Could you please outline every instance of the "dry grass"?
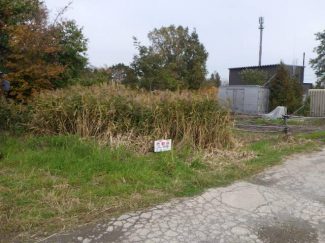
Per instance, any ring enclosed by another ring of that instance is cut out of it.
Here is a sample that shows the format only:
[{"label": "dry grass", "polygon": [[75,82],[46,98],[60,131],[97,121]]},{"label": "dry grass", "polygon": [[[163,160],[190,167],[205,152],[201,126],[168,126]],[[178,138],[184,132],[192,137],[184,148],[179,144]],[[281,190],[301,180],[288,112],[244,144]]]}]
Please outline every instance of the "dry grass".
[{"label": "dry grass", "polygon": [[94,137],[103,143],[116,146],[125,145],[137,145],[144,152],[148,152],[152,147],[152,140],[172,138],[177,146],[189,145],[195,149],[200,148],[204,149],[213,148],[231,148],[234,144],[231,128],[233,121],[228,111],[221,108],[218,103],[216,94],[205,94],[187,91],[178,92],[162,91],[149,92],[142,90],[131,90],[121,85],[113,84],[105,84],[88,87],[74,86],[68,89],[43,94],[32,104],[31,119],[28,125],[32,129],[40,133],[47,132],[58,134],[78,134],[82,137]]}]

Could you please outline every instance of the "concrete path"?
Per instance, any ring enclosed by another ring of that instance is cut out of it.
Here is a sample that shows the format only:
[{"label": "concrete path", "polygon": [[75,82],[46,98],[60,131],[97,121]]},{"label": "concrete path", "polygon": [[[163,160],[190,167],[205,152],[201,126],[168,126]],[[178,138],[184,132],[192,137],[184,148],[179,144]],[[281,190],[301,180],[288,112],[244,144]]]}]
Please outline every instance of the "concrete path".
[{"label": "concrete path", "polygon": [[287,161],[281,166],[275,167],[249,181],[238,182],[224,188],[210,189],[200,196],[172,201],[145,211],[132,212],[110,220],[104,223],[86,227],[66,235],[55,236],[44,242],[81,242],[85,243],[96,242],[197,242],[205,243],[212,242],[222,243],[251,242],[286,243],[292,242],[303,243],[325,242],[325,149],[321,152],[309,155],[298,155]]}]

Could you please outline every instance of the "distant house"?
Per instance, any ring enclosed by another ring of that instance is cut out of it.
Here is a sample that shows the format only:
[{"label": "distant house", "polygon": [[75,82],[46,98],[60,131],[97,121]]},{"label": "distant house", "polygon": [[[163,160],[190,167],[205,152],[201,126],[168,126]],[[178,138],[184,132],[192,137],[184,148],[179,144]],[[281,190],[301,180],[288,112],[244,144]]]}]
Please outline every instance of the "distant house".
[{"label": "distant house", "polygon": [[[252,69],[265,71],[269,74],[267,80],[271,79],[276,73],[277,69],[278,68],[280,64],[274,64],[272,65],[253,66],[243,67],[233,68],[229,68],[229,85],[247,85],[247,83],[243,82],[239,73],[244,70],[247,69]],[[304,66],[290,65],[285,65],[286,69],[289,71],[290,75],[296,74],[298,78],[298,79],[303,85],[304,79]]]}]

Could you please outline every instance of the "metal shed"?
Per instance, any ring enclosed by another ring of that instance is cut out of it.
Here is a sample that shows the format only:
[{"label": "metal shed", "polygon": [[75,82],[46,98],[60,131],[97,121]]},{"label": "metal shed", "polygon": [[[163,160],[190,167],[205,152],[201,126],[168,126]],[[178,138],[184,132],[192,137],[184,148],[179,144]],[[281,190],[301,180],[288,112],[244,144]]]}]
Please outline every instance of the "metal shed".
[{"label": "metal shed", "polygon": [[325,89],[310,89],[308,95],[310,98],[310,115],[313,117],[325,117]]},{"label": "metal shed", "polygon": [[238,113],[249,114],[264,114],[269,112],[269,101],[270,89],[267,87],[263,87],[256,85],[233,85],[229,86],[218,87],[218,91],[219,99],[221,104],[226,104],[230,102],[233,111]]},{"label": "metal shed", "polygon": [[[264,71],[268,73],[267,80],[268,80],[273,77],[276,73],[278,68],[279,68],[280,64],[275,64],[271,65],[253,66],[241,67],[233,68],[229,68],[229,85],[246,85],[248,84],[244,82],[241,77],[240,72],[246,70],[255,70]],[[285,65],[287,64],[284,65],[290,76],[296,76],[302,85],[304,82],[304,66],[290,65]]]}]

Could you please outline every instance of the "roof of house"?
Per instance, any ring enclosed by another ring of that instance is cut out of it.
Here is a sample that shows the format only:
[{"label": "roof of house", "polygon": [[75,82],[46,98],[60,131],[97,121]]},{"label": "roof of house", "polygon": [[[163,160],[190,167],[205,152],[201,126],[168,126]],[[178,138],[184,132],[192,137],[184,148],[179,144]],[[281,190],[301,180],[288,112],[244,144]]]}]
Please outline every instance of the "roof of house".
[{"label": "roof of house", "polygon": [[[229,70],[236,69],[243,69],[254,68],[269,67],[273,67],[281,65],[279,64],[271,64],[269,65],[253,66],[239,67],[233,68],[229,68]],[[291,66],[302,67],[304,66],[295,65],[291,65],[283,64],[286,66]]]}]

